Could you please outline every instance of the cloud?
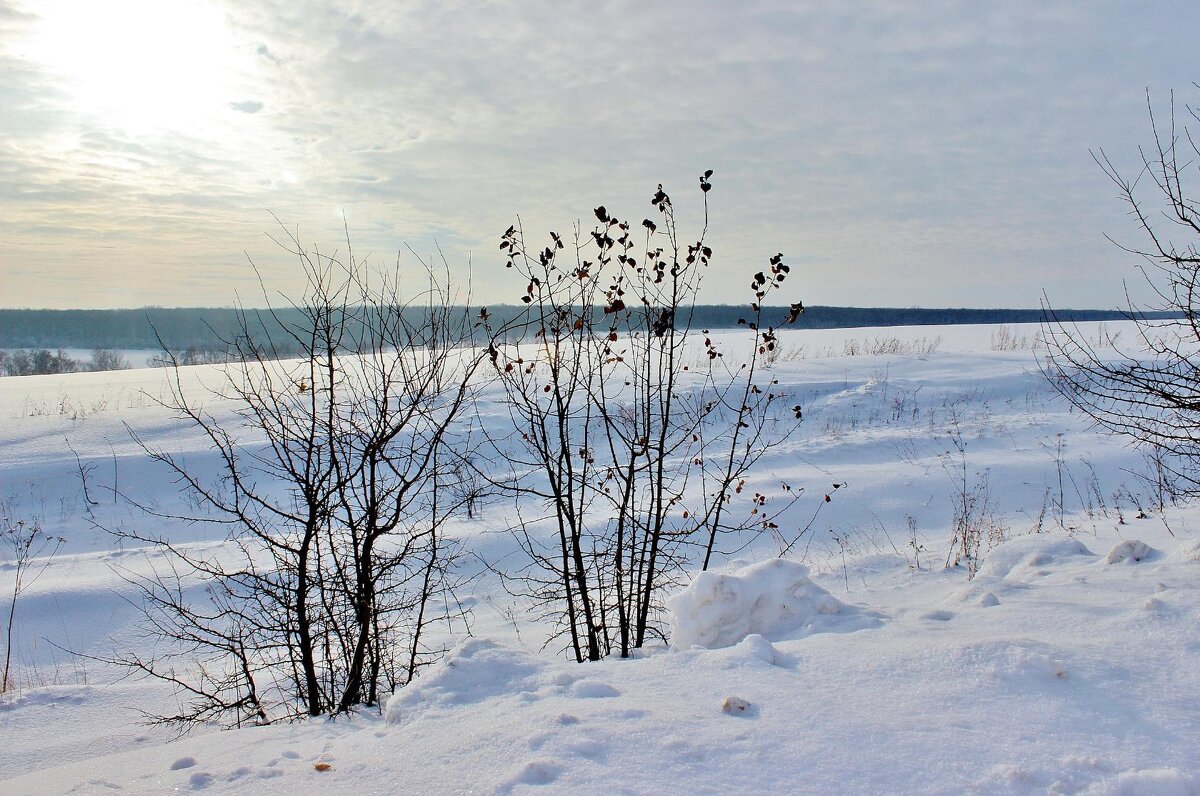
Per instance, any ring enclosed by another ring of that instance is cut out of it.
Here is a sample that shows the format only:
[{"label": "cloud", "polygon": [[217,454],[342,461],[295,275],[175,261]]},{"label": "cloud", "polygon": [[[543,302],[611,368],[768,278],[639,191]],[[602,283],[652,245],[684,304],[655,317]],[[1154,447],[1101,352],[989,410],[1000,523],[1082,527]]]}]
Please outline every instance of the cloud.
[{"label": "cloud", "polygon": [[[711,237],[716,253],[707,300],[737,300],[744,283],[740,270],[779,250],[807,264],[796,283],[807,303],[1036,306],[1043,285],[1067,291],[1060,303],[1108,305],[1120,300],[1127,260],[1101,237],[1126,221],[1087,150],[1101,145],[1133,155],[1146,133],[1144,91],[1184,90],[1194,78],[1184,61],[1200,10],[1172,0],[1151,6],[927,3],[606,3],[582,15],[550,2],[323,3],[252,0],[225,6],[232,45],[246,57],[212,127],[143,137],[72,108],[54,75],[0,44],[0,188],[0,233],[48,273],[70,274],[78,262],[122,280],[131,263],[155,262],[153,277],[137,276],[142,302],[172,303],[171,291],[192,290],[195,303],[228,303],[228,286],[253,280],[239,269],[243,250],[268,263],[273,286],[295,286],[289,264],[266,241],[271,209],[309,240],[335,246],[342,238],[340,208],[350,211],[357,249],[387,254],[407,244],[428,252],[436,240],[454,263],[473,257],[476,288],[506,289],[492,256],[496,236],[519,214],[530,232],[565,231],[599,203],[625,216],[646,212],[652,187],[665,182],[687,224],[699,216],[696,174],[714,167]],[[121,245],[119,258],[87,249],[88,232]],[[35,25],[27,15],[0,16],[6,34]],[[4,300],[32,305],[48,283]],[[92,293],[64,297],[60,276],[55,300],[86,304]],[[17,263],[0,250],[0,276]]]},{"label": "cloud", "polygon": [[260,42],[255,45],[254,50],[257,55],[270,62],[277,65],[279,62],[277,58],[271,53],[269,47],[264,43]]}]

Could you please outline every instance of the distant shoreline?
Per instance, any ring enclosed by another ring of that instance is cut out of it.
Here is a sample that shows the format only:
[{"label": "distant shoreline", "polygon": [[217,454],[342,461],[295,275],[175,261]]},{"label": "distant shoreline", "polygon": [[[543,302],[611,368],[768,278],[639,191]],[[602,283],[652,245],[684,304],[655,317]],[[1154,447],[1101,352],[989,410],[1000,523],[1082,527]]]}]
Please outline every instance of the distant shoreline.
[{"label": "distant shoreline", "polygon": [[[152,307],[136,309],[94,310],[0,309],[0,348],[129,349],[155,349],[216,348],[233,337],[238,323],[238,310],[231,308],[172,308]],[[793,328],[821,329],[900,326],[1040,323],[1047,317],[1043,309],[905,308],[812,306],[807,308]],[[692,321],[693,328],[733,328],[750,313],[745,305],[696,305]],[[1127,320],[1131,314],[1126,310],[1064,309],[1053,311],[1057,319],[1068,322]],[[278,322],[293,323],[301,317],[294,309],[279,310],[274,318],[269,310],[256,308],[244,310],[255,329],[278,329]],[[770,323],[787,315],[787,307],[766,307],[764,321]],[[490,305],[489,310],[497,317],[518,313],[520,308],[509,305]],[[1142,313],[1139,317],[1170,318],[1172,313]]]}]

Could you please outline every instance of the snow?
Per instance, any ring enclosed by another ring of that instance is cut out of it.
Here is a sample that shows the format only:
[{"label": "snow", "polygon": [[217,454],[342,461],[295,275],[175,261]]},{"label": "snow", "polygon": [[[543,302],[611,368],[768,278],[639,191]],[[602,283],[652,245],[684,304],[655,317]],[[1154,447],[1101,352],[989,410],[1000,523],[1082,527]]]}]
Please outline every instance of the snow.
[{"label": "snow", "polygon": [[1105,557],[1105,564],[1132,564],[1151,559],[1159,555],[1159,552],[1145,543],[1138,540],[1125,540],[1114,546]]},{"label": "snow", "polygon": [[669,600],[668,607],[671,613],[670,643],[675,649],[724,647],[736,644],[752,634],[772,641],[788,639],[819,632],[848,632],[878,625],[880,620],[858,608],[846,605],[809,579],[809,568],[800,563],[784,559],[774,559],[750,565],[729,573],[700,572],[683,591]]},{"label": "snow", "polygon": [[[1098,435],[1043,382],[1031,351],[991,351],[992,326],[787,332],[773,373],[806,409],[801,432],[763,460],[754,488],[784,481],[807,490],[783,531],[793,533],[819,512],[810,532],[780,560],[778,541],[767,537],[728,549],[707,573],[690,572],[670,601],[670,638],[627,660],[569,663],[532,606],[510,595],[482,563],[464,599],[474,616],[470,635],[459,628],[447,654],[375,714],[177,736],[143,717],[173,707],[172,693],[103,662],[117,649],[153,653],[155,641],[141,633],[125,574],[145,573],[165,563],[155,552],[113,539],[93,525],[147,522],[111,497],[113,484],[168,511],[179,501],[173,483],[139,454],[124,425],[214,474],[211,450],[154,402],[166,387],[164,371],[152,369],[0,379],[0,499],[16,517],[35,517],[66,542],[20,599],[13,650],[16,686],[0,698],[0,793],[11,794],[204,791],[222,793],[661,793],[1200,794],[1200,512],[1189,506],[1159,506],[1140,477],[1151,470],[1122,440]],[[965,444],[968,478],[988,486],[1001,537],[984,540],[978,574],[946,565],[955,493],[953,434]],[[522,563],[497,503],[453,531],[490,563]],[[942,337],[933,353],[841,357],[846,341],[893,336],[912,341]],[[163,521],[152,530],[217,556],[226,543],[213,529]],[[197,393],[216,376],[212,367],[187,368],[185,388]],[[79,467],[91,467],[94,505],[81,494]],[[0,560],[0,598],[11,588],[13,567]],[[207,410],[226,414],[230,406],[209,400]],[[832,482],[847,484],[823,503]]]},{"label": "snow", "polygon": [[1008,578],[1018,579],[1033,574],[1041,567],[1076,556],[1092,557],[1093,553],[1079,540],[1071,538],[1057,538],[1040,535],[1032,535],[1006,541],[989,551],[978,575],[981,583],[991,578],[1001,579]]},{"label": "snow", "polygon": [[401,690],[388,701],[385,713],[388,723],[399,724],[432,710],[440,712],[455,706],[477,703],[490,698],[535,694],[543,688],[566,687],[570,682],[542,683],[545,668],[536,658],[483,639],[468,639],[451,651],[410,687]]}]

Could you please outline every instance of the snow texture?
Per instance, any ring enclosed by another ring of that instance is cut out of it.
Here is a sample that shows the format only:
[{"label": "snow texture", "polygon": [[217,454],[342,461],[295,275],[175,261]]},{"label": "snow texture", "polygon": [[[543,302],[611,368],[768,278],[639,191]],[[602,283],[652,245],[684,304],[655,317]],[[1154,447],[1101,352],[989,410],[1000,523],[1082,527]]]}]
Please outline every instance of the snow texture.
[{"label": "snow texture", "polygon": [[[805,411],[799,432],[763,459],[747,490],[772,491],[782,480],[805,493],[779,525],[794,558],[783,560],[775,537],[721,539],[711,572],[672,572],[682,586],[669,605],[670,645],[657,638],[634,657],[579,665],[566,659],[561,625],[541,620],[544,605],[512,595],[488,567],[469,559],[460,596],[474,621],[429,639],[450,652],[390,698],[384,711],[225,731],[202,727],[185,736],[144,724],[144,715],[179,709],[171,690],[103,662],[120,651],[153,656],[158,644],[139,631],[135,589],[119,575],[144,576],[167,563],[157,552],[108,537],[90,521],[147,529],[147,518],[110,499],[115,489],[168,515],[189,513],[174,483],[137,451],[126,429],[185,458],[202,479],[219,475],[211,444],[154,403],[168,387],[154,369],[0,379],[0,501],[18,517],[35,517],[65,544],[20,597],[13,637],[14,687],[0,697],[0,794],[199,792],[260,795],[429,793],[1064,794],[1200,796],[1200,540],[1200,507],[1178,505],[1139,519],[1132,499],[1145,463],[1120,440],[1097,434],[1045,383],[1031,351],[992,351],[992,326],[782,332],[771,376]],[[982,542],[982,566],[972,580],[964,567],[945,566],[957,489],[944,464],[954,428],[965,446],[969,479],[985,477],[1003,532]],[[490,566],[521,566],[528,561],[507,529],[516,518],[499,503],[447,529]],[[156,519],[152,530],[207,556],[228,551],[227,529]],[[930,356],[841,356],[845,340],[942,338]],[[203,366],[183,369],[183,387],[222,419],[235,420],[232,405],[203,392],[220,371]],[[1107,506],[1065,490],[1063,512],[1044,510],[1063,478],[1082,487],[1095,477]],[[481,423],[508,423],[493,386],[483,386],[479,398]],[[14,565],[0,554],[0,596],[11,590]],[[91,472],[94,506],[81,497],[79,466]],[[832,482],[845,484],[826,505],[821,499]],[[1083,328],[1091,340],[1105,337],[1094,324]]]}]

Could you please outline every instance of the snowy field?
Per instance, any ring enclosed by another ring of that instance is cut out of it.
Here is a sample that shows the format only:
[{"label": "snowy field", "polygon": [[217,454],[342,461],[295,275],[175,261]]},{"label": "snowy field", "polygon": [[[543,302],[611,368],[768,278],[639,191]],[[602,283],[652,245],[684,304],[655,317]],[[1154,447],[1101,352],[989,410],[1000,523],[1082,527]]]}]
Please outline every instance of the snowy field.
[{"label": "snowy field", "polygon": [[[725,559],[670,599],[672,645],[653,647],[635,659],[570,664],[524,604],[482,568],[463,596],[473,618],[445,659],[389,700],[382,714],[185,735],[144,724],[144,714],[170,710],[173,693],[98,660],[151,644],[137,623],[136,594],[121,576],[151,571],[159,554],[117,541],[98,526],[145,526],[151,520],[112,498],[113,487],[167,511],[179,500],[175,484],[131,442],[130,430],[205,470],[214,455],[203,439],[154,402],[166,387],[164,369],[0,379],[0,497],[10,518],[34,521],[65,540],[16,605],[12,687],[0,700],[0,793],[219,793],[969,793],[1200,794],[1200,512],[1165,501],[1154,463],[1119,439],[1097,435],[1046,383],[1035,362],[1036,327],[970,326],[783,332],[773,377],[805,408],[801,430],[760,463],[756,479],[805,487],[790,519],[796,528],[817,518],[785,560],[768,535]],[[977,575],[946,566],[955,504],[962,497],[964,464],[967,490],[988,496],[983,562]],[[489,562],[516,562],[521,552],[505,529],[507,507],[499,501],[453,527],[469,548]],[[202,525],[154,528],[181,543],[219,548],[224,538]],[[204,366],[186,369],[187,390],[199,396],[220,374]],[[1095,341],[1134,332],[1112,322],[1082,326]],[[0,605],[7,614],[15,567],[0,560]],[[90,473],[92,506],[82,492],[80,470]]]}]

